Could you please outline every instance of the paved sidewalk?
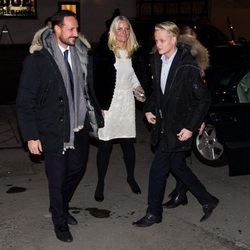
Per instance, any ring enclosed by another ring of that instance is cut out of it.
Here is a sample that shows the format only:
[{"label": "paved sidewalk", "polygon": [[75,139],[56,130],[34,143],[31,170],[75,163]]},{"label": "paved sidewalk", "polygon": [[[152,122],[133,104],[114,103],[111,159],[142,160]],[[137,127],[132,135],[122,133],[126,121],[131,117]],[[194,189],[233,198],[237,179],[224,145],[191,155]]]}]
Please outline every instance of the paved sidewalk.
[{"label": "paved sidewalk", "polygon": [[[75,241],[71,243],[62,243],[55,238],[48,208],[48,198],[47,181],[44,172],[44,165],[31,163],[27,153],[21,148],[0,149],[0,209],[1,213],[0,230],[0,250],[91,250],[205,250],[243,250],[250,249],[250,214],[249,210],[250,204],[250,175],[229,177],[227,165],[221,168],[213,168],[203,165],[193,156],[188,161],[192,169],[199,177],[209,191],[220,198],[220,203],[209,220],[203,223],[198,222],[202,215],[201,207],[192,195],[188,193],[189,202],[187,206],[181,206],[172,210],[164,210],[163,222],[148,228],[136,228],[132,226],[132,222],[140,218],[145,214],[147,195],[147,186],[149,169],[153,155],[149,146],[149,134],[142,120],[142,113],[137,111],[137,128],[138,134],[136,146],[137,157],[136,176],[142,190],[142,195],[136,195],[132,193],[126,181],[124,164],[122,160],[121,150],[118,144],[114,146],[106,181],[104,202],[98,203],[93,199],[97,177],[95,161],[97,149],[96,145],[91,145],[87,172],[76,192],[71,205],[71,211],[77,219],[80,224],[70,227]],[[175,184],[171,175],[167,184],[166,197]],[[9,145],[20,145],[19,140],[15,139]]]},{"label": "paved sidewalk", "polygon": [[16,116],[15,105],[0,105],[0,150],[6,148],[17,148],[22,147],[21,139],[20,138],[17,127],[16,120]]},{"label": "paved sidewalk", "polygon": [[30,159],[28,154],[24,151],[22,142],[19,134],[16,120],[16,116],[15,105],[0,105],[0,177],[5,176],[9,176],[15,175],[28,174],[33,173],[33,165]]}]

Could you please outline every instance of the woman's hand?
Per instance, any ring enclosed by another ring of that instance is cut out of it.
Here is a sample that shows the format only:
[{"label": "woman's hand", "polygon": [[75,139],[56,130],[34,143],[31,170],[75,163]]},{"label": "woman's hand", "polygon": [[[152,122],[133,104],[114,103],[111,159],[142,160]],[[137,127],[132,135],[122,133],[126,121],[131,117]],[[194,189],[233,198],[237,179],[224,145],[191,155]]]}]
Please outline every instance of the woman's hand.
[{"label": "woman's hand", "polygon": [[135,97],[137,101],[144,102],[145,102],[146,99],[144,90],[143,89],[141,86],[142,85],[140,85],[136,87],[133,91]]}]

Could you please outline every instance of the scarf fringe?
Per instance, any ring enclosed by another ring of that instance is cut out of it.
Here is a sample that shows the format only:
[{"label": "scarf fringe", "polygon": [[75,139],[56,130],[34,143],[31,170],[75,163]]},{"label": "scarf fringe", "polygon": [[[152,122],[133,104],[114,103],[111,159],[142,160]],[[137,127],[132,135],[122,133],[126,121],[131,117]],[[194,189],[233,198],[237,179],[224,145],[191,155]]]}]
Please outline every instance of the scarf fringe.
[{"label": "scarf fringe", "polygon": [[78,127],[73,129],[74,132],[78,132],[82,129],[83,129],[84,126],[83,125],[79,125]]},{"label": "scarf fringe", "polygon": [[66,150],[69,149],[75,149],[75,147],[73,146],[65,146],[63,150],[62,154],[65,154]]}]

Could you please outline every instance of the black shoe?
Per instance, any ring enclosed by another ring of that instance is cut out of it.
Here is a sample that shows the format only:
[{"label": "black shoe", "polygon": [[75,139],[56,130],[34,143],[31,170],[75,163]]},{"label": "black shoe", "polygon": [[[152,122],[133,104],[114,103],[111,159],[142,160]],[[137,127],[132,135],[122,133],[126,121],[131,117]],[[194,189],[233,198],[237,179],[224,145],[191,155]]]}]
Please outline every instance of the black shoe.
[{"label": "black shoe", "polygon": [[171,199],[176,197],[178,194],[177,190],[175,189],[170,193],[169,193],[168,197]]},{"label": "black shoe", "polygon": [[167,202],[163,204],[163,207],[166,208],[170,209],[171,208],[175,208],[179,206],[180,205],[187,205],[188,202],[187,197],[186,195],[182,195],[178,194],[176,197],[172,198]]},{"label": "black shoe", "polygon": [[54,228],[55,233],[57,238],[62,241],[65,242],[72,242],[73,240],[72,234],[70,233],[69,228],[67,224],[63,224],[61,225],[55,225]]},{"label": "black shoe", "polygon": [[129,185],[133,193],[137,194],[141,194],[141,190],[139,186],[135,180],[136,179],[131,179],[127,178],[127,182]]},{"label": "black shoe", "polygon": [[104,196],[103,192],[104,188],[104,184],[100,184],[98,183],[96,188],[94,197],[96,201],[101,202],[104,200]]},{"label": "black shoe", "polygon": [[211,215],[213,211],[217,206],[219,202],[220,201],[216,198],[215,197],[213,202],[208,204],[204,204],[202,207],[204,214],[200,220],[200,222],[202,222],[208,219]]},{"label": "black shoe", "polygon": [[132,223],[132,225],[136,226],[137,227],[148,227],[156,223],[160,223],[162,221],[162,217],[156,217],[155,215],[148,213],[144,216],[144,217],[137,221]]},{"label": "black shoe", "polygon": [[68,212],[67,217],[67,224],[70,225],[77,225],[78,223],[76,219],[70,214]]}]

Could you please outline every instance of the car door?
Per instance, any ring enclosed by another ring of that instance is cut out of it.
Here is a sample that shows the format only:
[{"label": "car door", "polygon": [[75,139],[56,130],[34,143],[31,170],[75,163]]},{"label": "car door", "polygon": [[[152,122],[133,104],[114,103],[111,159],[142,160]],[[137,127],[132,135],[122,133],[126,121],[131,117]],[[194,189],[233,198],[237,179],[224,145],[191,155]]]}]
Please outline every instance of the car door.
[{"label": "car door", "polygon": [[218,139],[224,144],[229,167],[229,175],[235,175],[250,174],[250,165],[249,161],[250,147],[250,135],[249,131],[250,125],[250,65],[241,64],[239,65],[222,66],[212,69],[207,75],[209,85],[212,95],[212,104],[209,113],[209,117],[212,123],[215,127]]}]

